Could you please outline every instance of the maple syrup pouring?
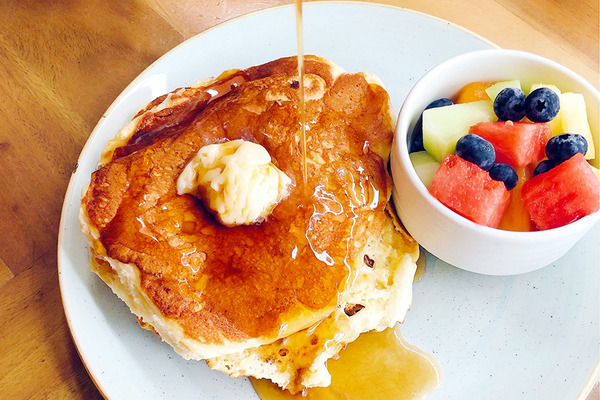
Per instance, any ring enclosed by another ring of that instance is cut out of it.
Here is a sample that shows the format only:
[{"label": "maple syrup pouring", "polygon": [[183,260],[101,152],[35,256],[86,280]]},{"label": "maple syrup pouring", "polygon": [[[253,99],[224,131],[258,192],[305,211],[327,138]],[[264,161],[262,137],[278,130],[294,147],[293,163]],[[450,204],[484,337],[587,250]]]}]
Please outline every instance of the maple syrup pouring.
[{"label": "maple syrup pouring", "polygon": [[302,155],[302,168],[303,176],[304,194],[307,195],[307,169],[306,158],[307,154],[306,137],[306,118],[305,107],[304,84],[304,61],[303,38],[303,27],[302,4],[302,0],[295,0],[296,19],[297,41],[297,59],[299,83],[299,109],[301,129]]},{"label": "maple syrup pouring", "polygon": [[[441,369],[434,358],[406,342],[401,336],[398,325],[382,332],[369,332],[361,334],[357,340],[349,344],[341,351],[338,359],[328,360],[328,369],[332,376],[331,386],[307,389],[301,394],[292,395],[289,391],[283,390],[268,380],[251,378],[252,383],[261,400],[288,400],[292,399],[311,400],[356,400],[371,399],[376,400],[401,399],[412,400],[421,398],[439,386],[441,378]],[[308,189],[306,158],[307,154],[306,135],[306,120],[304,90],[304,64],[303,41],[302,0],[295,0],[297,39],[298,53],[297,57],[299,84],[299,113],[301,128],[303,183],[305,196]],[[421,265],[420,272],[414,281],[419,280],[424,272],[424,256],[416,263]]]}]

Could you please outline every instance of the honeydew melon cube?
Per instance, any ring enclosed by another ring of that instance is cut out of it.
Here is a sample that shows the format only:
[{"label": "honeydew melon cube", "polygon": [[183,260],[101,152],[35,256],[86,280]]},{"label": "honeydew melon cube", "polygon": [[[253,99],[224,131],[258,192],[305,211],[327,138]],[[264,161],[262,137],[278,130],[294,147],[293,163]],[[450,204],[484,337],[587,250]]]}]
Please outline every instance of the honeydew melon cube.
[{"label": "honeydew melon cube", "polygon": [[588,149],[585,155],[586,159],[595,159],[595,148],[587,114],[585,100],[582,94],[567,92],[560,95],[560,110],[557,118],[560,118],[561,127],[557,131],[552,134],[571,133],[581,134],[587,141],[588,145]]},{"label": "honeydew melon cube", "polygon": [[506,81],[502,81],[498,82],[486,89],[486,92],[493,103],[496,97],[503,89],[512,87],[513,88],[517,88],[521,89],[521,85],[520,80],[510,80]]},{"label": "honeydew melon cube", "polygon": [[[556,135],[564,132],[557,132],[562,129],[560,115],[560,108],[559,113],[550,121],[548,123],[552,132],[552,135]],[[539,88],[544,87],[548,88],[554,91],[558,95],[560,100],[561,93],[560,89],[554,85],[545,84],[541,83],[533,84],[529,92],[530,93]]]},{"label": "honeydew melon cube", "polygon": [[493,103],[488,99],[478,101],[451,105],[437,108],[428,109],[423,112],[423,142],[425,150],[436,160],[440,162],[449,154],[454,153],[457,140],[468,133],[470,127],[480,122],[492,122],[498,120],[493,110]]},{"label": "honeydew melon cube", "polygon": [[409,154],[410,159],[417,175],[426,187],[429,188],[433,177],[439,168],[440,164],[438,161],[433,158],[430,154],[425,151],[421,151],[415,152]]},{"label": "honeydew melon cube", "polygon": [[543,87],[548,88],[552,90],[559,96],[561,95],[561,91],[557,86],[553,85],[540,83],[537,83],[532,85],[530,91],[526,94],[528,94],[539,88]]}]

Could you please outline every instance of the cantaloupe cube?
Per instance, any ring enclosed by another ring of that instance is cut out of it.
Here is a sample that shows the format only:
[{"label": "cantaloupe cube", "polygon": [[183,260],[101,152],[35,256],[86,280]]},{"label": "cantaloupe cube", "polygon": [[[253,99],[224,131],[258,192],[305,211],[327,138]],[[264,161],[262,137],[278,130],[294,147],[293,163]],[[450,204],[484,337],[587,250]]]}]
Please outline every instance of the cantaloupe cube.
[{"label": "cantaloupe cube", "polygon": [[526,208],[525,208],[521,198],[522,185],[533,176],[533,168],[529,166],[527,167],[518,167],[515,169],[518,177],[518,182],[515,188],[511,189],[511,197],[510,204],[499,225],[499,229],[514,231],[522,231],[526,232],[534,230],[534,225]]},{"label": "cantaloupe cube", "polygon": [[482,82],[478,81],[476,82],[471,82],[464,86],[459,92],[454,101],[456,104],[476,101],[489,99],[486,90],[495,83],[493,82]]}]

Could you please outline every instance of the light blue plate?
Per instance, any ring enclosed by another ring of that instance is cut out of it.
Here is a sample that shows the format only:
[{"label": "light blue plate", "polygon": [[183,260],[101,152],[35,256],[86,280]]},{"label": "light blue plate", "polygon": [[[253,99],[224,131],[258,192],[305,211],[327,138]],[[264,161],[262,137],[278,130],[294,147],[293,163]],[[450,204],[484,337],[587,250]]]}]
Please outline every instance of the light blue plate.
[{"label": "light blue plate", "polygon": [[[453,268],[428,255],[426,276],[414,286],[414,301],[402,329],[404,337],[411,343],[436,356],[444,371],[443,383],[429,399],[527,399],[574,399],[586,384],[598,359],[599,347],[599,236],[597,228],[560,261],[534,273],[513,277],[480,276]],[[104,144],[131,118],[137,109],[161,94],[232,68],[244,68],[296,53],[294,9],[290,6],[251,14],[217,26],[183,43],[154,63],[128,86],[102,117],[82,151],[76,172],[72,176],[63,206],[58,250],[61,293],[68,322],[77,348],[93,380],[108,399],[257,399],[248,380],[231,378],[207,368],[203,362],[186,362],[153,334],[141,329],[128,309],[88,267],[88,249],[77,220],[81,192],[95,168]],[[305,52],[328,58],[348,71],[369,71],[379,76],[388,90],[397,110],[413,84],[430,68],[449,57],[468,51],[493,47],[491,43],[453,24],[421,14],[398,8],[364,3],[311,3],[304,4]]]}]

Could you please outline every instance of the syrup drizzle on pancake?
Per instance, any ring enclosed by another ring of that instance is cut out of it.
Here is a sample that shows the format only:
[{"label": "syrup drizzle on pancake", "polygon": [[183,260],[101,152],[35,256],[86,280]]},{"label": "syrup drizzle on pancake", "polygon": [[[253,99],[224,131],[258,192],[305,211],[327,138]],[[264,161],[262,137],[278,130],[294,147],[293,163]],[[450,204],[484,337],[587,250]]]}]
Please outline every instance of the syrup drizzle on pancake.
[{"label": "syrup drizzle on pancake", "polygon": [[[134,264],[140,270],[140,285],[165,316],[176,321],[190,337],[208,337],[214,331],[240,341],[250,338],[275,337],[281,328],[301,319],[288,317],[301,313],[304,327],[317,321],[337,305],[337,297],[349,275],[349,262],[357,258],[368,237],[379,233],[385,218],[384,210],[390,188],[384,162],[391,141],[392,127],[389,118],[389,97],[383,88],[359,74],[340,74],[328,63],[313,56],[304,56],[306,72],[305,93],[311,99],[305,111],[311,137],[307,144],[311,173],[305,186],[307,195],[303,196],[300,143],[291,132],[298,132],[298,110],[293,101],[274,102],[273,96],[291,100],[297,93],[293,80],[297,77],[297,58],[290,57],[240,71],[229,71],[207,86],[182,88],[158,98],[142,111],[130,138],[108,154],[109,160],[93,176],[83,201],[91,225],[99,230],[98,247],[103,255],[127,264]],[[288,176],[295,177],[296,189],[260,225],[224,228],[208,213],[200,200],[176,194],[175,183],[183,166],[203,145],[237,139],[251,139],[264,146]],[[252,301],[230,293],[252,293]],[[256,115],[268,109],[268,121]],[[321,253],[328,263],[316,258]]]}]

